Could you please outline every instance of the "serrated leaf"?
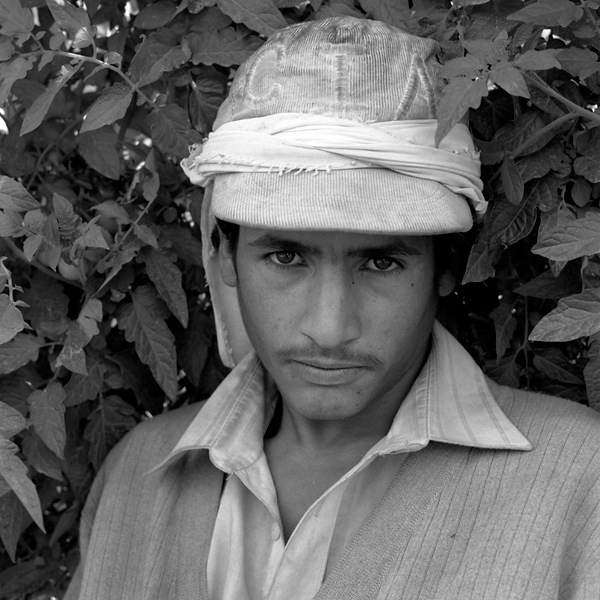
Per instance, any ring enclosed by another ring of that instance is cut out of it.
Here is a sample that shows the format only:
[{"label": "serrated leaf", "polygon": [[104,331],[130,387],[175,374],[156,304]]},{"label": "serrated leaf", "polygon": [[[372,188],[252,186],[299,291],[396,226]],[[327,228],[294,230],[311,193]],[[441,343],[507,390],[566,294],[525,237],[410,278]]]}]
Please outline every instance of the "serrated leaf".
[{"label": "serrated leaf", "polygon": [[131,102],[133,95],[133,91],[128,85],[117,83],[110,87],[103,89],[101,96],[95,101],[84,116],[83,124],[79,132],[81,133],[94,130],[104,126],[109,125],[122,118],[125,114]]},{"label": "serrated leaf", "polygon": [[131,218],[125,208],[113,200],[109,200],[92,207],[92,209],[96,211],[102,216],[115,219],[118,224],[125,225],[131,223]]},{"label": "serrated leaf", "polygon": [[75,322],[71,322],[68,327],[67,334],[61,351],[56,361],[56,366],[63,366],[73,372],[85,375],[87,374],[86,357],[84,347],[88,344],[89,339],[79,324]]},{"label": "serrated leaf", "polygon": [[539,70],[545,70],[553,68],[561,68],[561,65],[555,56],[556,52],[552,50],[529,50],[518,56],[514,61],[514,64],[520,68],[526,70],[536,71]]},{"label": "serrated leaf", "polygon": [[38,271],[33,276],[30,283],[30,287],[24,289],[23,299],[30,307],[24,310],[24,315],[36,331],[44,331],[46,323],[57,327],[61,327],[66,330],[67,321],[66,320],[69,307],[69,298],[64,292],[63,286],[54,279]]},{"label": "serrated leaf", "polygon": [[519,204],[523,198],[524,188],[523,180],[517,167],[514,160],[508,157],[505,157],[502,163],[500,171],[502,185],[505,193],[509,201],[513,204]]},{"label": "serrated leaf", "polygon": [[489,75],[490,80],[510,94],[514,96],[519,96],[529,98],[530,95],[525,80],[519,70],[513,67],[508,63],[499,63],[491,68]]},{"label": "serrated leaf", "polygon": [[489,232],[484,229],[480,233],[475,243],[471,249],[466,266],[462,284],[474,282],[481,282],[495,275],[494,262],[494,253],[491,246],[489,238]]},{"label": "serrated leaf", "polygon": [[32,11],[21,6],[19,0],[0,0],[0,34],[10,37],[17,37],[21,40],[27,39],[28,35],[34,28],[34,19]]},{"label": "serrated leaf", "polygon": [[228,27],[224,29],[198,33],[193,31],[186,37],[192,52],[192,64],[198,64],[211,65],[215,64],[227,67],[241,64],[251,56],[264,42],[256,36],[232,27]]},{"label": "serrated leaf", "polygon": [[99,333],[98,323],[102,321],[103,313],[103,309],[101,300],[94,298],[89,298],[82,308],[78,316],[77,321],[85,335],[87,340],[91,340],[91,338]]},{"label": "serrated leaf", "polygon": [[496,337],[496,357],[498,361],[503,357],[509,347],[515,330],[517,326],[517,321],[513,314],[513,308],[512,304],[502,303],[492,311],[490,315],[494,322]]},{"label": "serrated leaf", "polygon": [[571,47],[561,51],[557,56],[558,61],[563,69],[572,75],[577,76],[584,79],[600,71],[600,62],[597,54],[590,50],[575,47]]},{"label": "serrated leaf", "polygon": [[120,156],[117,149],[118,137],[117,133],[109,126],[104,126],[92,132],[87,132],[80,134],[77,138],[77,143],[79,152],[89,166],[101,174],[111,179],[118,180],[120,177]]},{"label": "serrated leaf", "polygon": [[491,226],[490,224],[492,240],[509,246],[526,237],[532,230],[536,222],[537,214],[537,206],[535,197],[529,196],[526,200],[518,205],[514,205],[502,199],[495,202],[493,207],[493,211],[490,217],[492,221]]},{"label": "serrated leaf", "polygon": [[5,209],[9,209],[20,212],[39,209],[40,205],[27,191],[20,183],[6,176],[0,176],[0,208]]},{"label": "serrated leaf", "polygon": [[472,81],[467,78],[456,78],[451,80],[449,84],[445,87],[438,108],[438,127],[436,133],[435,140],[437,145],[441,141],[454,125],[456,125],[464,115],[471,108],[478,108],[482,98],[488,95],[488,89],[485,79],[480,77]]},{"label": "serrated leaf", "polygon": [[557,342],[565,342],[592,335],[600,331],[600,290],[590,289],[578,294],[560,299],[557,307],[539,321],[529,337],[530,341]]},{"label": "serrated leaf", "polygon": [[540,210],[544,212],[550,211],[560,203],[561,199],[559,192],[560,180],[552,173],[534,182],[530,189],[526,199],[526,202],[535,203]]},{"label": "serrated leaf", "polygon": [[191,128],[187,112],[176,104],[170,104],[155,111],[148,117],[152,134],[152,139],[156,146],[164,152],[179,159],[183,158],[189,154],[189,146],[201,140],[201,135]]},{"label": "serrated leaf", "polygon": [[20,333],[14,339],[7,343],[0,346],[0,375],[5,375],[11,373],[31,361],[37,361],[39,350],[43,343],[43,340],[34,336]]},{"label": "serrated leaf", "polygon": [[102,363],[96,360],[91,360],[88,369],[88,376],[75,373],[74,372],[69,381],[64,388],[66,394],[65,407],[75,406],[89,400],[95,399],[101,393],[103,386],[103,379],[106,368]]},{"label": "serrated leaf", "polygon": [[583,12],[582,8],[577,6],[569,0],[539,0],[506,17],[510,20],[515,20],[534,23],[545,27],[558,26],[566,27],[571,23],[578,20],[583,16]]},{"label": "serrated leaf", "polygon": [[444,64],[441,71],[441,76],[447,79],[451,79],[457,77],[466,77],[470,79],[474,79],[480,76],[482,72],[488,66],[480,57],[470,53],[469,55],[452,59]]},{"label": "serrated leaf", "polygon": [[46,0],[47,5],[60,28],[67,33],[75,48],[83,48],[92,44],[93,40],[93,33],[89,16],[86,11],[70,3],[69,0]]},{"label": "serrated leaf", "polygon": [[[540,129],[547,125],[542,115],[538,110],[528,110],[519,117],[516,122],[507,124],[497,130],[493,140],[503,143],[506,151],[511,151],[515,150],[520,146]],[[524,150],[520,152],[519,156],[524,156],[538,151],[543,148],[553,139],[556,134],[556,130],[551,130],[541,137],[534,143],[530,145]]]},{"label": "serrated leaf", "polygon": [[23,453],[29,465],[37,471],[57,480],[62,480],[62,473],[59,460],[56,455],[52,452],[35,432],[27,432],[23,439],[22,445]]},{"label": "serrated leaf", "polygon": [[32,67],[35,61],[35,57],[22,58],[24,57],[18,57],[8,62],[4,63],[0,65],[0,107],[4,104],[8,98],[14,83],[26,77],[28,72]]},{"label": "serrated leaf", "polygon": [[584,207],[590,203],[591,199],[592,186],[587,181],[580,179],[576,179],[571,190],[571,196],[575,204],[580,207]]},{"label": "serrated leaf", "polygon": [[144,253],[143,258],[146,265],[147,273],[154,285],[172,313],[179,321],[183,327],[187,327],[188,321],[188,315],[187,300],[185,292],[182,286],[182,275],[179,269],[164,253],[154,249]]},{"label": "serrated leaf", "polygon": [[5,209],[4,211],[0,211],[0,237],[16,237],[23,234],[23,220],[20,214],[10,209]]},{"label": "serrated leaf", "polygon": [[202,242],[196,238],[189,227],[185,227],[177,225],[168,225],[162,227],[160,233],[161,240],[167,240],[181,259],[194,265],[202,267]]},{"label": "serrated leaf", "polygon": [[20,432],[27,427],[27,422],[23,415],[19,411],[0,400],[0,435],[8,439]]},{"label": "serrated leaf", "polygon": [[581,156],[576,158],[573,164],[574,170],[577,174],[582,176],[592,183],[600,183],[600,157],[596,155],[597,156]]},{"label": "serrated leaf", "polygon": [[550,170],[561,171],[565,165],[569,164],[571,159],[564,153],[561,143],[557,141],[549,144],[541,150],[520,159],[516,164],[523,181],[526,183],[532,179],[544,177]]},{"label": "serrated leaf", "polygon": [[149,286],[141,286],[131,293],[132,303],[123,308],[118,320],[118,327],[124,331],[127,341],[135,343],[136,351],[141,361],[149,367],[155,379],[170,399],[174,399],[178,391],[176,359],[174,337],[164,320],[169,313],[153,288]]},{"label": "serrated leaf", "polygon": [[15,53],[15,48],[11,40],[7,38],[3,38],[5,39],[0,39],[0,62],[8,61]]},{"label": "serrated leaf", "polygon": [[24,135],[36,129],[43,121],[53,101],[59,92],[80,68],[83,63],[75,65],[63,65],[59,76],[52,80],[43,94],[36,99],[26,112],[23,121],[21,128],[21,135]]},{"label": "serrated leaf", "polygon": [[131,61],[130,68],[130,75],[133,81],[141,87],[157,81],[166,72],[172,71],[180,67],[190,59],[192,52],[187,44],[181,44],[177,35],[168,30],[162,30],[151,34],[141,45]]},{"label": "serrated leaf", "polygon": [[158,248],[158,242],[156,236],[150,227],[144,225],[134,224],[134,233],[141,241],[150,246],[154,248]]},{"label": "serrated leaf", "polygon": [[34,390],[27,400],[30,410],[30,418],[35,431],[52,452],[60,458],[64,458],[64,450],[66,439],[66,432],[64,415],[65,411],[64,402],[66,398],[66,394],[61,384],[52,380],[44,390]]},{"label": "serrated leaf", "polygon": [[84,438],[90,442],[90,458],[95,469],[98,470],[110,450],[121,438],[128,431],[135,426],[134,410],[131,406],[117,396],[112,395],[100,398],[98,407],[88,418],[88,424],[85,429]]},{"label": "serrated leaf", "polygon": [[0,294],[0,344],[4,344],[15,338],[16,335],[24,329],[26,325],[23,319],[23,314],[7,294]]},{"label": "serrated leaf", "polygon": [[584,217],[578,219],[565,217],[555,227],[540,233],[536,244],[532,249],[533,253],[538,254],[555,261],[566,261],[585,256],[590,256],[600,252],[600,214],[592,212],[587,212]]},{"label": "serrated leaf", "polygon": [[486,63],[493,65],[508,58],[507,47],[509,43],[508,37],[504,31],[504,34],[497,36],[494,40],[484,39],[464,40],[462,43],[465,49],[471,54],[478,57]]},{"label": "serrated leaf", "polygon": [[576,293],[581,290],[581,278],[578,271],[573,269],[565,268],[557,277],[549,270],[542,273],[526,283],[514,289],[515,293],[525,296],[530,296],[538,298],[557,300],[563,297]]},{"label": "serrated leaf", "polygon": [[39,498],[35,486],[28,476],[27,467],[16,455],[18,448],[15,444],[5,439],[0,437],[0,474],[11,488],[32,518],[39,527],[44,531],[42,512]]},{"label": "serrated leaf", "polygon": [[250,29],[263,35],[268,36],[278,30],[287,26],[286,21],[273,0],[217,0],[217,6],[236,23],[242,23]]},{"label": "serrated leaf", "polygon": [[584,369],[584,377],[589,405],[596,410],[600,410],[600,340],[594,339],[590,345],[588,352],[588,361]]},{"label": "serrated leaf", "polygon": [[135,353],[121,352],[112,356],[112,358],[119,367],[123,382],[123,388],[132,390],[138,403],[153,414],[158,414],[162,412],[164,400],[164,393],[155,381],[147,366],[141,363]]},{"label": "serrated leaf", "polygon": [[170,0],[160,0],[152,4],[144,7],[135,18],[133,24],[137,29],[157,29],[169,23],[173,18],[177,11],[177,6]]},{"label": "serrated leaf", "polygon": [[359,0],[359,4],[366,12],[371,14],[373,19],[379,20],[394,26],[406,29],[411,20],[411,9],[408,2],[399,2],[396,0]]},{"label": "serrated leaf", "polygon": [[[0,537],[10,558],[14,563],[16,556],[16,551],[19,538],[23,530],[24,524],[25,510],[15,493],[11,490],[6,494],[0,495]],[[5,588],[1,589],[4,593]]]},{"label": "serrated leaf", "polygon": [[105,238],[103,233],[105,230],[94,222],[87,222],[81,229],[81,235],[76,240],[74,245],[78,248],[97,248],[109,250],[110,248]]},{"label": "serrated leaf", "polygon": [[563,353],[559,348],[546,348],[537,350],[533,359],[533,364],[538,370],[546,375],[551,379],[571,384],[582,384],[582,378],[573,372],[573,367]]}]

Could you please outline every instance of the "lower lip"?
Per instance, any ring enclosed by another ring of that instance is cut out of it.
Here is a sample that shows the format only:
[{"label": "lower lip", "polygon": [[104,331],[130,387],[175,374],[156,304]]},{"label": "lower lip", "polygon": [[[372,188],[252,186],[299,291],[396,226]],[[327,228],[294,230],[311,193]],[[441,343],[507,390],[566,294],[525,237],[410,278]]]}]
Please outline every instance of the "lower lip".
[{"label": "lower lip", "polygon": [[321,368],[301,362],[293,361],[300,372],[301,378],[307,382],[319,385],[342,385],[351,383],[357,379],[365,369],[361,367],[337,368],[331,369]]}]

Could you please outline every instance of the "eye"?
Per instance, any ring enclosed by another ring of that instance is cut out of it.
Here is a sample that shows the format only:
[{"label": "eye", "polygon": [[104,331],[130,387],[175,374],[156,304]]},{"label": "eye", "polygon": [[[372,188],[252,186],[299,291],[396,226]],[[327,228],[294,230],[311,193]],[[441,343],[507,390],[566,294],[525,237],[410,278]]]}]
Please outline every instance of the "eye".
[{"label": "eye", "polygon": [[300,257],[296,252],[290,251],[278,251],[270,254],[269,257],[275,264],[283,266],[288,266],[302,263]]},{"label": "eye", "polygon": [[388,257],[376,257],[368,260],[365,266],[366,270],[374,271],[379,272],[392,272],[402,267],[398,262],[398,261],[392,258]]}]

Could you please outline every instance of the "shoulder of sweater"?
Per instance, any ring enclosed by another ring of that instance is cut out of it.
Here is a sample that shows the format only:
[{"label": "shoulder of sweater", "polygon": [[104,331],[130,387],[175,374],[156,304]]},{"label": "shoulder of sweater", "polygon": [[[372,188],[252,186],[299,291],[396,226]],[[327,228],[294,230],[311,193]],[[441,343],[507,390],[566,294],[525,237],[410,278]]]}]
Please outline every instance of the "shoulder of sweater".
[{"label": "shoulder of sweater", "polygon": [[204,405],[204,402],[193,403],[144,420],[127,433],[111,451],[105,462],[105,470],[110,472],[118,462],[125,467],[135,466],[136,470],[150,470],[163,459],[172,449]]},{"label": "shoulder of sweater", "polygon": [[510,420],[535,444],[536,439],[531,439],[532,435],[539,441],[545,436],[551,436],[558,443],[567,438],[576,443],[583,441],[588,445],[595,446],[600,450],[600,413],[587,406],[570,400],[541,393],[521,390],[497,384],[488,378],[487,383],[498,404]]}]

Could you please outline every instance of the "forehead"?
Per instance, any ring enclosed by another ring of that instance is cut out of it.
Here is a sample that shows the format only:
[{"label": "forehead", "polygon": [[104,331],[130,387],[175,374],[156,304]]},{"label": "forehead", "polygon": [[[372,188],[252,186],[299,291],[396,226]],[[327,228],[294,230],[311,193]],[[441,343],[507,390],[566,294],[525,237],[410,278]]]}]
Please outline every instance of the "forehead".
[{"label": "forehead", "polygon": [[417,255],[428,255],[433,245],[432,236],[420,236],[372,234],[342,231],[309,231],[277,230],[240,226],[240,244],[255,248],[273,249],[281,247],[289,247],[298,246],[314,254],[352,254],[370,250],[419,256]]}]

